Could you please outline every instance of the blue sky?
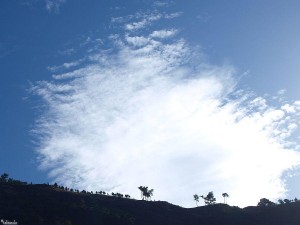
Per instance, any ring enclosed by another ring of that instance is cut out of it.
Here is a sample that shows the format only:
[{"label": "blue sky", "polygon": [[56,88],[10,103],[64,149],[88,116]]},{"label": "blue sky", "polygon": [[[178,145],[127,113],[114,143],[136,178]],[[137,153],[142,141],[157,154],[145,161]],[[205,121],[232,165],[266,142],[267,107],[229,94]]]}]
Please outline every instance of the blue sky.
[{"label": "blue sky", "polygon": [[[264,178],[265,182],[251,197],[256,201],[259,196],[272,198],[300,196],[298,170],[290,170],[299,165],[299,134],[297,127],[300,94],[299,89],[300,18],[298,1],[190,1],[188,5],[185,1],[105,1],[31,0],[15,1],[3,0],[0,4],[0,80],[1,126],[0,147],[0,170],[9,173],[12,177],[37,183],[58,181],[67,185],[83,188],[125,191],[138,196],[138,190],[132,190],[135,184],[153,186],[159,199],[191,207],[189,197],[198,192],[229,192],[232,196],[232,204],[244,205],[255,204],[248,199],[239,202],[241,191]],[[161,182],[166,179],[180,191],[186,190],[187,196],[171,197]],[[149,172],[153,167],[166,171],[167,176],[153,177]],[[136,179],[135,170],[144,171],[150,180]],[[248,166],[237,164],[232,169],[229,165],[236,160],[246,164],[245,154],[251,161]],[[128,177],[125,182],[117,177],[126,166]],[[180,176],[192,180],[189,185],[182,185]],[[253,148],[240,153],[236,149],[247,147],[250,143]],[[144,162],[131,167],[136,162],[132,158]],[[231,136],[241,134],[240,141]],[[233,171],[239,168],[242,172],[238,175]],[[241,188],[234,189],[230,182]],[[117,75],[125,73],[122,79]],[[144,147],[137,150],[136,145]]]}]

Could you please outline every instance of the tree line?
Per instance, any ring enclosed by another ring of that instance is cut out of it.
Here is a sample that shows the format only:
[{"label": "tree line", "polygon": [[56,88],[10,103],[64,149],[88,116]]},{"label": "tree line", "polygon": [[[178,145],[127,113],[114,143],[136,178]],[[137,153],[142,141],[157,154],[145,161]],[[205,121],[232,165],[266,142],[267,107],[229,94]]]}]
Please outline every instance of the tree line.
[{"label": "tree line", "polygon": [[[205,196],[203,195],[199,196],[198,194],[195,194],[193,195],[194,199],[195,203],[196,201],[196,206],[198,206],[198,204],[200,197],[204,200],[205,205],[211,205],[216,203],[216,198],[214,196],[213,192],[211,191]],[[227,198],[230,196],[226,193],[223,193],[222,195],[224,199],[224,204],[227,204]]]},{"label": "tree line", "polygon": [[27,183],[28,182],[23,182],[19,180],[14,179],[9,177],[9,174],[5,173],[3,173],[0,177],[0,183],[8,183],[17,184],[21,184],[26,185]]},{"label": "tree line", "polygon": [[[272,206],[277,205],[277,203],[273,202],[266,198],[263,198],[258,202],[257,206],[265,207],[266,206]],[[281,204],[279,205],[292,203],[294,202],[296,202],[300,201],[296,198],[292,199],[280,199],[278,200],[278,204]]]},{"label": "tree line", "polygon": [[[130,198],[132,197],[128,194],[123,194],[116,192],[117,193],[112,192],[111,194],[107,192],[103,191],[94,191],[96,192],[91,191],[81,190],[65,187],[56,183],[52,185],[48,184],[44,184],[51,186],[55,189],[65,191],[84,194],[95,194],[104,195],[122,198]],[[216,199],[212,190],[206,195],[202,195],[194,194],[193,196],[197,207],[200,199],[201,197],[204,201],[205,205],[211,205],[216,204]],[[273,202],[266,198],[261,198],[258,203],[257,206],[271,206],[279,204],[288,204],[293,202],[297,202],[300,201],[296,198],[292,199],[280,199],[279,198],[278,203]],[[21,185],[32,185],[32,183],[28,184],[29,183],[25,182],[11,178],[10,178],[8,173],[3,173],[0,177],[0,183],[7,183]],[[154,191],[154,189],[150,189],[146,186],[139,186],[138,189],[140,190],[141,194],[141,199],[144,200],[150,200],[153,195]],[[222,197],[224,198],[224,204],[227,204],[227,198],[229,197],[228,193],[222,193]]]}]

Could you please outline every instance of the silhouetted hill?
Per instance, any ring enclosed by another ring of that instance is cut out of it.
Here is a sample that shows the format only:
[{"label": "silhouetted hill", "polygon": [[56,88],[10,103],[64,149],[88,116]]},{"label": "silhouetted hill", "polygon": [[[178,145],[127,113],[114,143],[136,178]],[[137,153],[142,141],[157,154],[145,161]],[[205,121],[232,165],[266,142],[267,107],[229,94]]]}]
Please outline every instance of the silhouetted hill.
[{"label": "silhouetted hill", "polygon": [[256,207],[247,207],[243,209],[222,204],[218,204],[188,209],[173,205],[166,202],[158,201],[149,201],[129,199],[97,194],[71,192],[62,190],[56,187],[48,185],[30,185],[15,183],[0,182],[0,219],[12,221],[17,221],[19,225],[126,225],[300,225],[300,202],[295,202],[287,204]]}]

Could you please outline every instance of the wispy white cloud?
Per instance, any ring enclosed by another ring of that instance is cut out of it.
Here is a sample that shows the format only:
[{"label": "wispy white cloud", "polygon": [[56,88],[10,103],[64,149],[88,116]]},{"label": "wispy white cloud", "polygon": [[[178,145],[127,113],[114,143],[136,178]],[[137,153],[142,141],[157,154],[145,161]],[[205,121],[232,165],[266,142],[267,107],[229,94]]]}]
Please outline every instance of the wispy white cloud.
[{"label": "wispy white cloud", "polygon": [[234,67],[212,65],[204,61],[198,61],[202,52],[196,52],[182,39],[170,41],[166,44],[149,36],[138,36],[131,33],[123,35],[115,35],[110,39],[117,43],[114,51],[104,50],[90,56],[92,62],[73,71],[54,76],[53,82],[39,82],[31,89],[45,100],[46,110],[39,119],[34,132],[41,139],[38,149],[42,167],[51,170],[50,175],[57,181],[66,185],[93,190],[120,191],[139,198],[138,186],[145,185],[155,189],[154,198],[186,206],[193,206],[192,194],[205,194],[212,190],[221,202],[221,193],[227,192],[231,195],[229,203],[242,206],[256,204],[261,197],[273,199],[284,196],[287,190],[282,176],[285,171],[292,169],[300,164],[300,154],[289,140],[293,132],[297,128],[300,106],[299,102],[275,106],[270,106],[267,99],[238,89],[235,78],[235,71]]},{"label": "wispy white cloud", "polygon": [[127,35],[125,40],[126,40],[128,44],[139,47],[143,46],[149,43],[150,41],[150,39],[146,37],[140,36],[131,36]]},{"label": "wispy white cloud", "polygon": [[[64,44],[62,48],[57,52],[59,55],[68,56],[76,56],[76,53],[84,52],[89,53],[91,53],[100,49],[103,47],[104,41],[103,39],[99,37],[99,34],[96,34],[92,35],[81,35],[74,38],[65,43]],[[85,59],[82,59],[71,62],[70,66],[68,67],[69,62],[65,65],[48,67],[48,69],[53,70],[67,68],[67,69],[76,64],[77,65]]]},{"label": "wispy white cloud", "polygon": [[79,60],[78,60],[70,62],[63,63],[62,65],[56,66],[48,66],[47,69],[52,72],[57,72],[58,70],[69,69],[70,69],[79,65],[84,61],[81,59]]},{"label": "wispy white cloud", "polygon": [[171,37],[175,35],[178,31],[174,29],[167,30],[165,29],[163,30],[153,31],[150,35],[150,37],[154,38],[158,38],[162,39]]},{"label": "wispy white cloud", "polygon": [[125,20],[125,18],[123,17],[112,17],[111,20],[112,23],[123,23]]},{"label": "wispy white cloud", "polygon": [[278,95],[284,95],[286,93],[286,89],[282,89],[278,91]]},{"label": "wispy white cloud", "polygon": [[75,53],[76,51],[76,49],[74,48],[66,48],[68,49],[60,50],[57,52],[61,55],[71,55]]},{"label": "wispy white cloud", "polygon": [[154,22],[163,18],[166,19],[173,19],[180,16],[183,12],[166,13],[154,12],[148,13],[144,13],[140,12],[132,15],[127,16],[123,17],[112,17],[111,22],[114,24],[125,24],[124,26],[125,30],[130,31],[136,31],[146,27],[150,25]]},{"label": "wispy white cloud", "polygon": [[52,12],[57,13],[59,12],[62,5],[66,3],[66,0],[46,0],[46,8],[48,12]]},{"label": "wispy white cloud", "polygon": [[282,89],[278,91],[277,94],[272,97],[272,99],[282,102],[286,101],[285,100],[285,97],[286,89]]},{"label": "wispy white cloud", "polygon": [[152,4],[155,4],[153,5],[159,7],[163,7],[170,6],[172,4],[174,4],[174,2],[172,1],[156,1]]},{"label": "wispy white cloud", "polygon": [[149,25],[153,22],[158,20],[163,16],[159,13],[155,13],[153,14],[145,14],[144,13],[143,18],[136,22],[132,22],[125,25],[125,29],[130,31],[134,30],[138,30],[143,28]]},{"label": "wispy white cloud", "polygon": [[164,18],[169,19],[173,19],[182,15],[184,13],[180,12],[176,12],[174,13],[166,14],[165,13]]}]

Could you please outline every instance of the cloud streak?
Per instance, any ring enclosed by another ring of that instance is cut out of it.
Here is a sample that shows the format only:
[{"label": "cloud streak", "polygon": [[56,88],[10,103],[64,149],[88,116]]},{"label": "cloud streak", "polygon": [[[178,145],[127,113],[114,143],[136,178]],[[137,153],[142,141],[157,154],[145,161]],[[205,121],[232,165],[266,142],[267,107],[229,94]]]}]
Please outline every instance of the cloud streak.
[{"label": "cloud streak", "polygon": [[[138,186],[147,185],[155,190],[154,195],[156,200],[165,200],[188,207],[194,205],[192,195],[196,193],[203,194],[213,191],[221,202],[221,193],[228,192],[230,196],[229,203],[242,206],[256,204],[261,196],[273,199],[284,196],[286,189],[282,176],[284,172],[299,165],[300,157],[297,147],[289,138],[297,126],[300,106],[298,102],[276,106],[268,106],[268,100],[239,89],[235,80],[235,68],[228,66],[217,66],[201,60],[202,53],[194,51],[184,39],[175,39],[166,43],[162,40],[156,38],[155,31],[143,36],[138,36],[127,32],[140,28],[132,22],[127,22],[125,26],[126,34],[114,36],[113,40],[118,49],[111,50],[102,50],[90,57],[90,63],[70,72],[54,75],[52,81],[43,81],[36,84],[31,90],[44,100],[45,106],[44,111],[38,120],[34,133],[39,139],[38,151],[42,168],[48,169],[54,180],[69,186],[93,190],[120,191],[139,198]],[[143,17],[143,21],[153,21]]]},{"label": "cloud streak", "polygon": [[62,65],[56,66],[51,66],[47,67],[48,70],[52,72],[54,72],[65,69],[70,69],[79,65],[80,65],[80,62],[81,64],[83,60],[75,60],[77,61],[63,63]]},{"label": "cloud streak", "polygon": [[154,31],[150,36],[150,37],[155,38],[162,38],[160,39],[168,38],[174,36],[177,32],[177,30],[173,29],[169,30],[162,30]]}]

